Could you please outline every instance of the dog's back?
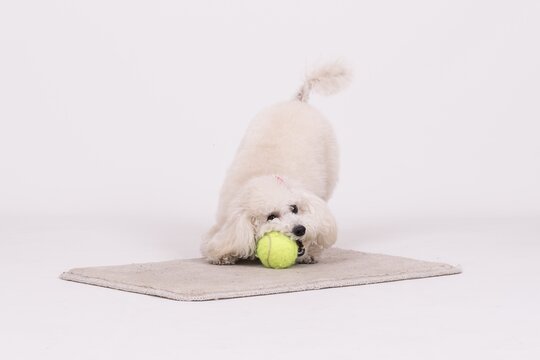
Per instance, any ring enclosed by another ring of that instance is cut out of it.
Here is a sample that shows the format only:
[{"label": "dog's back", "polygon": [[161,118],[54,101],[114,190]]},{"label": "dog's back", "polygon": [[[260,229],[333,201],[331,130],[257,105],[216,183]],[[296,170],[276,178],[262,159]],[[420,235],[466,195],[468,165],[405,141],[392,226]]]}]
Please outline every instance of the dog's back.
[{"label": "dog's back", "polygon": [[324,200],[329,199],[336,185],[339,165],[337,144],[333,130],[330,124],[319,111],[307,103],[311,92],[329,95],[337,92],[347,85],[350,79],[350,72],[338,62],[318,68],[309,74],[293,100],[277,104],[264,110],[253,119],[241,143],[234,160],[230,167],[221,191],[220,208],[226,208],[228,203],[241,186],[254,177],[266,175],[278,174],[295,180]]},{"label": "dog's back", "polygon": [[253,119],[239,148],[229,171],[223,190],[229,189],[233,191],[255,176],[278,174],[300,182],[303,186],[325,200],[329,198],[337,181],[336,176],[338,169],[338,151],[334,133],[330,123],[315,108],[304,102],[293,100],[272,106],[264,110]]}]

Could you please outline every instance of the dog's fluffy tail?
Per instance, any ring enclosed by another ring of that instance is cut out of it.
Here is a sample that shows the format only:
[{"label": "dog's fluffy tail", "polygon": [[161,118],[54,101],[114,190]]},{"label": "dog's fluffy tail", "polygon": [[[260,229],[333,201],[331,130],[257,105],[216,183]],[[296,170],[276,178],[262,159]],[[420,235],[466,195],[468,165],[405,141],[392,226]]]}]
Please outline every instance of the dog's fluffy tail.
[{"label": "dog's fluffy tail", "polygon": [[298,91],[295,97],[298,101],[308,102],[311,91],[323,95],[331,95],[337,93],[348,85],[352,77],[352,74],[349,68],[348,68],[340,62],[333,62],[319,67],[308,73],[304,82],[304,83]]}]

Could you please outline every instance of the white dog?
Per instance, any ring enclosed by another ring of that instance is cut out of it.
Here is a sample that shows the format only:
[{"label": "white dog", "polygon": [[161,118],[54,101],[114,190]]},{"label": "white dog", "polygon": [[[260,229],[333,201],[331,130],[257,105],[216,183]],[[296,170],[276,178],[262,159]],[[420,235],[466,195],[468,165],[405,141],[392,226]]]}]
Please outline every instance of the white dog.
[{"label": "white dog", "polygon": [[304,83],[293,100],[275,105],[263,111],[252,121],[232,163],[222,187],[216,223],[204,237],[201,249],[204,256],[213,264],[233,264],[239,259],[254,258],[257,240],[269,231],[280,231],[294,239],[299,246],[298,263],[314,263],[324,249],[334,245],[337,235],[336,222],[326,203],[332,194],[338,178],[338,147],[332,127],[319,112],[307,103],[311,91],[327,95],[335,93],[348,84],[350,75],[346,68],[337,63],[322,67],[308,75]]}]

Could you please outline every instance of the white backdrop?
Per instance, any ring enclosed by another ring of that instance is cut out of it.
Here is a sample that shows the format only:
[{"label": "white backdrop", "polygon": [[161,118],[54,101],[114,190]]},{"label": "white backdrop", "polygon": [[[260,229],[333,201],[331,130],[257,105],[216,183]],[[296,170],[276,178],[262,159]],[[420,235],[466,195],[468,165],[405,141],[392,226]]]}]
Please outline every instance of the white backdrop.
[{"label": "white backdrop", "polygon": [[127,214],[211,218],[216,206],[219,186],[248,121],[263,107],[292,96],[308,66],[341,57],[355,70],[355,82],[346,92],[330,98],[312,97],[312,102],[334,122],[342,150],[342,177],[331,206],[341,219],[376,216],[527,216],[540,214],[540,49],[538,45],[540,4],[536,1],[407,1],[361,2],[351,1],[259,2],[93,1],[10,1],[0,4],[0,214]]},{"label": "white backdrop", "polygon": [[[540,1],[457,0],[447,1],[246,1],[110,0],[76,1],[1,0],[0,9],[0,309],[5,309],[0,322],[0,359],[139,359],[220,358],[254,356],[258,359],[292,358],[387,359],[539,359],[538,329],[540,225]],[[59,281],[58,274],[72,267],[157,261],[198,256],[199,237],[212,222],[222,178],[250,119],[265,106],[292,97],[309,66],[339,57],[355,69],[355,81],[344,93],[328,98],[313,96],[311,102],[333,121],[342,151],[341,179],[331,204],[340,227],[338,247],[452,263],[464,267],[462,275],[377,285],[203,303],[183,303]]]}]

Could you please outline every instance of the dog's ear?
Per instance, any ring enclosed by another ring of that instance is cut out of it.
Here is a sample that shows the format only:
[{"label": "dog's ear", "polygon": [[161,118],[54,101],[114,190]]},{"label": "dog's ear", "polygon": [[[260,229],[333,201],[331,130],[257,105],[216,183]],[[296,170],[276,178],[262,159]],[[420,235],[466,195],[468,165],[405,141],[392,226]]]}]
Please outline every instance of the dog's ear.
[{"label": "dog's ear", "polygon": [[254,227],[250,218],[244,210],[237,210],[229,213],[226,219],[221,223],[214,226],[207,235],[202,247],[203,255],[213,262],[223,257],[228,256],[234,258],[250,258],[255,252],[255,236]]},{"label": "dog's ear", "polygon": [[310,193],[311,194],[306,194],[307,202],[310,211],[314,221],[312,225],[314,228],[316,235],[314,241],[320,248],[329,248],[337,241],[337,226],[336,221],[327,204],[324,200],[315,195]]}]

